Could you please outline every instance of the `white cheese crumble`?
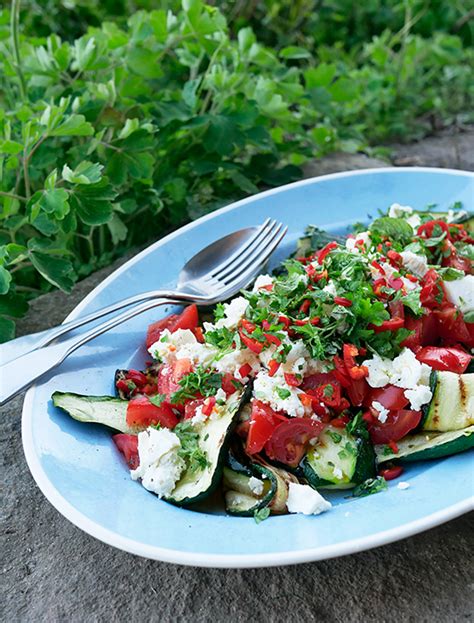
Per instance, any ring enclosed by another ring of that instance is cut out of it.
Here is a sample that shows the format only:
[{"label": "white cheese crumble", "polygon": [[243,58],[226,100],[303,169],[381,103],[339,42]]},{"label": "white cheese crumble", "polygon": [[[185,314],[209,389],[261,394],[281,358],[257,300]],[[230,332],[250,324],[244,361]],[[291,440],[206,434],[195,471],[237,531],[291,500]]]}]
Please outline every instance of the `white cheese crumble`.
[{"label": "white cheese crumble", "polygon": [[241,377],[239,370],[243,365],[247,364],[251,365],[252,373],[255,374],[260,370],[260,363],[258,357],[253,352],[246,348],[242,349],[236,349],[228,353],[221,357],[214,360],[213,366],[216,371],[224,374],[229,373],[233,375],[237,380],[242,381],[249,377]]},{"label": "white cheese crumble", "polygon": [[290,513],[301,513],[307,515],[319,514],[328,510],[331,508],[330,502],[326,500],[315,490],[308,486],[290,482],[288,488],[287,508]]},{"label": "white cheese crumble", "polygon": [[188,359],[196,365],[208,365],[217,354],[217,350],[206,344],[198,342],[193,332],[188,329],[178,329],[172,333],[167,329],[165,329],[158,340],[148,349],[153,358],[159,359],[165,363],[169,363],[181,359]]},{"label": "white cheese crumble", "polygon": [[262,274],[264,275],[259,275],[256,280],[253,287],[253,292],[257,292],[260,288],[268,286],[272,284],[273,284],[273,279],[270,275],[266,274]]},{"label": "white cheese crumble", "polygon": [[465,210],[455,211],[449,208],[446,218],[447,223],[451,223],[455,220],[459,221],[461,219],[467,216],[468,214]]},{"label": "white cheese crumble", "polygon": [[258,496],[262,495],[262,494],[264,490],[264,485],[262,481],[257,478],[252,476],[249,480],[248,484],[250,489],[254,495]]},{"label": "white cheese crumble", "polygon": [[409,488],[410,486],[411,485],[407,482],[402,481],[397,484],[397,488],[401,490],[405,490]]},{"label": "white cheese crumble", "polygon": [[371,359],[363,361],[363,365],[367,366],[369,373],[367,379],[368,384],[374,388],[383,387],[388,384],[391,384],[409,390],[404,392],[405,397],[410,401],[411,405],[414,410],[419,410],[422,405],[428,403],[432,397],[432,393],[429,387],[429,381],[431,370],[429,366],[418,361],[414,353],[410,349],[406,348],[392,361],[375,354]]},{"label": "white cheese crumble", "polygon": [[276,374],[272,377],[265,371],[260,371],[257,375],[254,381],[254,394],[257,399],[270,405],[276,411],[285,411],[289,416],[296,417],[301,417],[305,415],[305,409],[299,398],[301,391],[287,384],[282,374]]},{"label": "white cheese crumble", "polygon": [[381,403],[377,401],[373,401],[372,403],[372,407],[378,412],[377,416],[378,420],[382,423],[386,423],[388,415],[389,414],[389,410],[384,407]]},{"label": "white cheese crumble", "polygon": [[325,292],[326,292],[333,296],[337,296],[337,291],[335,286],[334,281],[329,281],[327,285],[323,287],[322,291]]},{"label": "white cheese crumble", "polygon": [[408,206],[403,206],[397,203],[393,203],[390,207],[388,214],[389,217],[396,218],[403,218],[415,229],[420,225],[421,221],[419,215],[413,213],[414,211],[412,207]]},{"label": "white cheese crumble", "polygon": [[347,238],[345,244],[346,249],[354,253],[359,253],[361,248],[355,243],[363,243],[367,249],[368,244],[370,241],[370,234],[368,231],[364,231],[357,234],[353,237]]},{"label": "white cheese crumble", "polygon": [[185,468],[185,461],[177,454],[181,446],[178,436],[166,428],[159,429],[150,428],[138,434],[139,468],[130,471],[133,480],[141,479],[143,485],[146,489],[155,493],[160,497],[170,495]]},{"label": "white cheese crumble", "polygon": [[467,275],[459,279],[452,281],[443,281],[448,299],[464,314],[474,310],[474,275]]},{"label": "white cheese crumble", "polygon": [[418,277],[423,277],[428,272],[427,259],[425,255],[416,254],[411,251],[403,251],[399,254],[402,256],[402,262],[407,271]]},{"label": "white cheese crumble", "polygon": [[[237,297],[224,305],[224,317],[217,321],[214,326],[217,328],[225,327],[231,329],[235,328],[243,317],[244,317],[248,307],[248,301],[243,297]],[[206,324],[205,326],[207,330]]]}]

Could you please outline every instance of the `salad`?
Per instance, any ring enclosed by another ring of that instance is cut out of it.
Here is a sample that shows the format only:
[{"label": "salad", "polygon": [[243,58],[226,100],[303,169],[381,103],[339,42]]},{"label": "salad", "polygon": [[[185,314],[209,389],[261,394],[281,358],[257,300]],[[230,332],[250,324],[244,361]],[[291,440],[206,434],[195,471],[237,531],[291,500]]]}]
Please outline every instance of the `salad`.
[{"label": "salad", "polygon": [[474,217],[457,208],[446,212],[419,211],[396,204],[367,227],[357,226],[347,238],[335,238],[311,225],[299,242],[296,253],[271,275],[260,275],[251,288],[200,317],[194,304],[147,327],[146,348],[151,358],[143,371],[117,369],[114,381],[116,396],[86,396],[55,391],[52,402],[77,420],[105,425],[116,431],[112,439],[130,469],[130,477],[167,502],[179,505],[192,505],[220,487],[228,513],[263,520],[271,514],[293,513],[318,514],[332,507],[321,491],[346,488],[353,497],[379,492],[403,473],[404,462],[440,458],[474,447],[474,377],[472,357],[474,346]]}]

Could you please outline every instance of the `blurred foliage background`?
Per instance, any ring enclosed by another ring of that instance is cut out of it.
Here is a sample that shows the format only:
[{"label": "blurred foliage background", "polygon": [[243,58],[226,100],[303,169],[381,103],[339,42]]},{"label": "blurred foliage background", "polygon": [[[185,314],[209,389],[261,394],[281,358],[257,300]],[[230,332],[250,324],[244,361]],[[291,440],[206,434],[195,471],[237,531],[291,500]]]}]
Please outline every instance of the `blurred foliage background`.
[{"label": "blurred foliage background", "polygon": [[390,141],[413,141],[447,125],[468,123],[474,121],[474,4],[472,0],[368,0],[362,4],[347,0],[254,0],[240,1],[162,0],[13,0],[11,7],[0,9],[0,341],[14,337],[15,319],[25,313],[29,299],[54,287],[69,291],[77,279],[108,263],[125,251],[159,237],[187,221],[245,195],[299,178],[302,163],[336,150],[384,155]]}]

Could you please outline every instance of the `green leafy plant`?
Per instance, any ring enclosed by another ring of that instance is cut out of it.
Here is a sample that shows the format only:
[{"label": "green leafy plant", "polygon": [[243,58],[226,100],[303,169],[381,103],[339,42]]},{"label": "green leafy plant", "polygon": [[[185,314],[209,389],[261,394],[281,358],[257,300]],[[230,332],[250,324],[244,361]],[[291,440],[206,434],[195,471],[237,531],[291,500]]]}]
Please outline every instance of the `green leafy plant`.
[{"label": "green leafy plant", "polygon": [[438,13],[419,0],[407,0],[389,7],[381,0],[371,0],[366,8],[348,9],[348,0],[334,0],[315,11],[313,0],[250,3],[219,3],[224,13],[200,0],[168,0],[154,11],[150,0],[43,2],[13,0],[11,10],[0,10],[0,341],[14,337],[15,320],[26,312],[28,299],[55,287],[69,292],[76,280],[105,265],[130,248],[137,247],[202,214],[259,189],[298,179],[303,162],[335,150],[372,152],[390,138],[410,139],[429,132],[435,120],[470,119],[474,92],[470,67],[474,60],[469,28],[462,6],[445,6],[445,23],[440,25]]}]

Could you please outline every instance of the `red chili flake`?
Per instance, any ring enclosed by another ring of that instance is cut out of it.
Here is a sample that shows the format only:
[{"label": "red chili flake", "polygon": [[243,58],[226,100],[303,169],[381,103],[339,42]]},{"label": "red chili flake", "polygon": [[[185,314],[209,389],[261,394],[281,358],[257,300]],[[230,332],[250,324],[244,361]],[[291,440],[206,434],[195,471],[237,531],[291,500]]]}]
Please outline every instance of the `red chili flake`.
[{"label": "red chili flake", "polygon": [[267,331],[269,330],[271,325],[268,321],[269,320],[263,320],[262,323],[262,328]]},{"label": "red chili flake", "polygon": [[277,346],[281,345],[281,339],[274,335],[269,333],[264,333],[264,335],[268,342],[269,342]]},{"label": "red chili flake", "polygon": [[412,282],[417,283],[419,280],[416,276],[410,273],[408,273],[405,275],[408,280]]},{"label": "red chili flake", "polygon": [[253,323],[245,319],[242,319],[241,324],[244,329],[249,333],[251,333],[255,331],[256,327],[257,326]]},{"label": "red chili flake", "polygon": [[374,260],[371,263],[371,265],[375,268],[383,275],[385,275],[386,274],[384,269],[378,261]]},{"label": "red chili flake", "polygon": [[206,416],[208,416],[211,414],[214,407],[216,403],[216,399],[215,396],[210,396],[212,397],[207,398],[202,407],[202,414]]},{"label": "red chili flake", "polygon": [[299,311],[301,313],[307,313],[309,309],[311,304],[311,300],[306,298],[300,306]]},{"label": "red chili flake", "polygon": [[269,372],[268,372],[270,377],[273,377],[276,373],[280,366],[280,363],[273,359],[269,361]]},{"label": "red chili flake", "polygon": [[345,428],[348,422],[349,422],[349,418],[346,416],[341,416],[339,417],[331,420],[331,426],[333,426],[336,428],[341,428],[339,429]]},{"label": "red chili flake", "polygon": [[335,295],[334,300],[335,304],[345,307],[351,307],[353,303],[352,301],[344,297],[336,296]]},{"label": "red chili flake", "polygon": [[320,321],[320,318],[316,316],[310,319],[310,324],[314,326],[319,325]]},{"label": "red chili flake", "polygon": [[397,445],[394,441],[389,441],[387,444],[395,455],[396,454],[399,452],[399,449]]},{"label": "red chili flake", "polygon": [[303,378],[299,379],[295,374],[285,373],[284,376],[286,383],[290,386],[297,387],[301,385]]},{"label": "red chili flake", "polygon": [[278,322],[284,325],[285,328],[288,329],[291,323],[290,319],[288,317],[281,315],[278,318]]},{"label": "red chili flake", "polygon": [[333,250],[338,246],[337,242],[333,241],[324,246],[317,254],[317,260],[320,265],[322,264],[326,256]]},{"label": "red chili flake", "polygon": [[380,470],[379,475],[383,477],[386,481],[389,481],[398,478],[403,472],[403,467],[399,466],[395,466],[395,467],[388,468]]}]

